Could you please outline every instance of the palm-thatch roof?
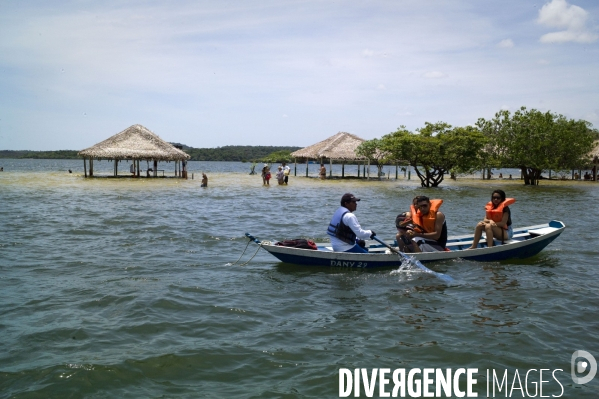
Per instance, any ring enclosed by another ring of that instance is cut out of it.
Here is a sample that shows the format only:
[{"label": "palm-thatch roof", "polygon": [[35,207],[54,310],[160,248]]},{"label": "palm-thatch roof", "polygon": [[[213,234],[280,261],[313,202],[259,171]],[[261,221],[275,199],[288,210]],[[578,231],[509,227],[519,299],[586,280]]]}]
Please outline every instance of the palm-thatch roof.
[{"label": "palm-thatch roof", "polygon": [[337,160],[365,160],[365,157],[361,157],[356,155],[355,151],[360,144],[366,140],[352,134],[344,132],[340,132],[335,135],[328,138],[320,142],[296,151],[290,154],[292,157],[314,159],[327,158]]},{"label": "palm-thatch roof", "polygon": [[591,151],[590,156],[593,161],[594,162],[598,162],[599,158],[599,140],[595,140],[593,144],[593,150]]},{"label": "palm-thatch roof", "polygon": [[84,158],[107,159],[141,159],[165,161],[185,160],[191,158],[188,154],[176,148],[145,127],[137,124],[132,126],[93,146],[80,151],[78,155]]}]

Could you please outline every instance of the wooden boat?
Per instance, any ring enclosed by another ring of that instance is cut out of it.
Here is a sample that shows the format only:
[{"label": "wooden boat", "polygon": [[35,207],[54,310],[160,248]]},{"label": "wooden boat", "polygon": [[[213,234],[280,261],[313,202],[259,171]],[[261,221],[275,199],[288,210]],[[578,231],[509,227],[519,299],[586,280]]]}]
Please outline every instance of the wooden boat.
[{"label": "wooden boat", "polygon": [[[536,255],[560,235],[565,228],[565,223],[554,220],[546,224],[531,226],[515,229],[513,238],[503,243],[495,239],[494,246],[487,247],[484,233],[477,249],[468,250],[472,243],[473,235],[468,235],[449,237],[446,246],[449,251],[407,254],[420,262],[427,262],[447,260],[459,258],[481,262],[498,261],[516,258],[526,258]],[[402,262],[401,258],[384,246],[374,241],[367,241],[368,253],[358,253],[334,252],[329,243],[316,243],[318,250],[292,248],[282,246],[270,241],[261,241],[246,232],[248,238],[281,261],[286,263],[310,266],[331,266],[357,268],[398,267]],[[396,248],[398,243],[394,240],[385,242]]]}]

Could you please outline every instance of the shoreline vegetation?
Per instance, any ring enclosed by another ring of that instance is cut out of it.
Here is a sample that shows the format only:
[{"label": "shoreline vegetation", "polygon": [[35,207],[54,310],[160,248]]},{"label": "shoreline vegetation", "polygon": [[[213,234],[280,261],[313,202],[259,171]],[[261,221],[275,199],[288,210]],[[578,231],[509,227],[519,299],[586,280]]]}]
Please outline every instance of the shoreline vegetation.
[{"label": "shoreline vegetation", "polygon": [[[174,145],[181,145],[184,151],[191,156],[190,161],[212,161],[243,162],[262,161],[270,157],[275,153],[279,154],[290,153],[303,147],[287,146],[226,146],[214,148],[196,148],[177,143],[170,143]],[[19,159],[81,159],[78,155],[79,150],[32,151],[30,150],[0,150],[0,158]]]},{"label": "shoreline vegetation", "polygon": [[[491,180],[492,170],[517,168],[525,185],[538,185],[541,180],[550,180],[554,171],[556,180],[597,180],[597,169],[599,165],[599,132],[589,121],[568,119],[562,115],[523,107],[512,113],[506,110],[498,111],[493,119],[487,120],[481,118],[473,125],[454,127],[445,122],[429,123],[413,132],[402,125],[396,131],[371,140],[363,141],[350,151],[358,157],[345,156],[331,157],[329,164],[347,163],[351,160],[368,159],[368,164],[376,167],[375,176],[381,179],[384,167],[389,165],[402,166],[402,173],[411,168],[423,187],[438,187],[447,175],[454,180],[460,175],[483,171],[483,180]],[[228,146],[213,148],[195,148],[178,143],[170,143],[190,155],[189,161],[252,162],[252,175],[257,162],[272,164],[297,161],[290,154],[302,147],[285,146]],[[0,150],[0,158],[35,159],[79,159],[77,151],[70,150],[48,151],[22,151]],[[298,159],[301,164],[319,156],[321,162],[325,162],[324,152],[315,152]],[[548,177],[542,176],[547,171]]]}]

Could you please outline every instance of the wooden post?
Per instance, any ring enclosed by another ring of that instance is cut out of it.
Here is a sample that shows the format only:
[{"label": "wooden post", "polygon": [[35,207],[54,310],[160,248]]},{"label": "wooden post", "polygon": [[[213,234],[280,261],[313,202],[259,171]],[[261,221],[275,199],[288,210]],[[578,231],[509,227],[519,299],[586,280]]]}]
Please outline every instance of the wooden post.
[{"label": "wooden post", "polygon": [[157,167],[158,163],[157,160],[153,160],[153,176],[156,177],[157,177]]},{"label": "wooden post", "polygon": [[398,180],[398,165],[396,162],[396,180]]},{"label": "wooden post", "polygon": [[297,160],[298,159],[294,158],[294,176],[297,176]]},{"label": "wooden post", "polygon": [[371,178],[370,177],[370,159],[368,159],[368,172],[367,179]]},{"label": "wooden post", "polygon": [[306,177],[310,176],[309,175],[309,170],[308,168],[309,162],[308,158],[306,158]]},{"label": "wooden post", "polygon": [[93,158],[90,158],[89,163],[90,167],[89,170],[90,168],[89,176],[92,177],[93,177]]},{"label": "wooden post", "polygon": [[329,162],[330,160],[330,166],[329,177],[332,177],[332,160],[330,157]]},{"label": "wooden post", "polygon": [[87,171],[86,160],[87,159],[83,158],[84,166],[84,175],[87,179]]},{"label": "wooden post", "polygon": [[345,162],[343,160],[342,165],[342,178],[344,178],[344,166]]}]

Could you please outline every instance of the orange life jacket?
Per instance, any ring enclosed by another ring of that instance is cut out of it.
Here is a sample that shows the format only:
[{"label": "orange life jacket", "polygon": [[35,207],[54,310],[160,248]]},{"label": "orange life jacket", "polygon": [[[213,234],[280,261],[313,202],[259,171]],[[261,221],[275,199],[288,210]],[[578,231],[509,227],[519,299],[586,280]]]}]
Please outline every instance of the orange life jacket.
[{"label": "orange life jacket", "polygon": [[430,199],[431,206],[428,214],[424,215],[412,205],[411,206],[412,220],[418,225],[423,227],[426,233],[431,233],[435,231],[435,227],[437,212],[443,202],[443,199]]},{"label": "orange life jacket", "polygon": [[[516,202],[515,198],[507,198],[502,202],[495,208],[493,208],[493,202],[491,201],[485,206],[486,212],[486,218],[492,220],[497,223],[502,221],[504,208]],[[507,230],[509,226],[505,225],[503,228]]]}]

